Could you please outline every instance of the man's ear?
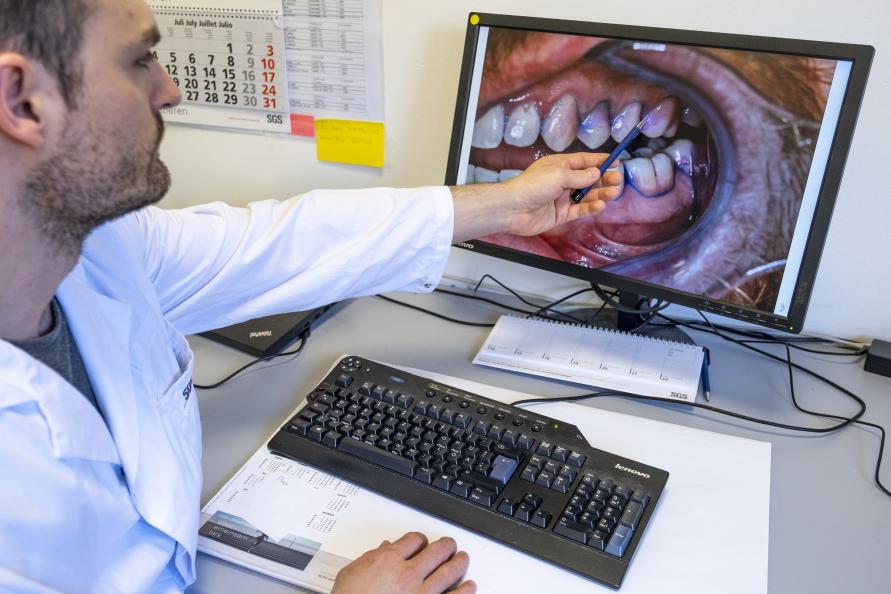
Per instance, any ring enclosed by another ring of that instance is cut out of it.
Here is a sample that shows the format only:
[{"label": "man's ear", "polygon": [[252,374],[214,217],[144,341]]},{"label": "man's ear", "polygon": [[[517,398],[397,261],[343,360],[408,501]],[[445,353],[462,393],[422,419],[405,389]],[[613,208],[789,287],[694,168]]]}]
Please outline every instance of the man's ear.
[{"label": "man's ear", "polygon": [[8,138],[39,150],[46,140],[48,122],[53,95],[58,95],[54,88],[54,78],[40,65],[18,53],[12,52],[0,52],[0,132]]}]

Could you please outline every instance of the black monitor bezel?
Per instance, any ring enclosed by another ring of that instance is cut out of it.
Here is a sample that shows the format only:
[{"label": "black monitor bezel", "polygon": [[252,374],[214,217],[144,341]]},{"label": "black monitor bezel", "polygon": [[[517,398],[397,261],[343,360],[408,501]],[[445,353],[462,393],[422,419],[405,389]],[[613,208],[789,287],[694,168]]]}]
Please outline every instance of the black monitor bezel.
[{"label": "black monitor bezel", "polygon": [[459,243],[458,247],[595,283],[702,310],[793,333],[801,331],[852,139],[874,53],[873,46],[843,43],[622,25],[474,12],[469,14],[445,182],[449,186],[456,185],[464,135],[472,72],[480,27],[499,27],[525,30],[600,36],[613,38],[809,56],[852,61],[852,66],[835,133],[830,145],[829,154],[788,315],[784,316],[744,307],[618,275],[594,268],[588,268],[476,240]]}]

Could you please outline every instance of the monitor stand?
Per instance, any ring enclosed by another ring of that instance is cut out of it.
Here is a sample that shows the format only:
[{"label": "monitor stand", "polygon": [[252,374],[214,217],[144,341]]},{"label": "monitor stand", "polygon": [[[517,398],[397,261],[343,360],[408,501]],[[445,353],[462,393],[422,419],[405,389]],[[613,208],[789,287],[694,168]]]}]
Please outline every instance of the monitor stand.
[{"label": "monitor stand", "polygon": [[[592,326],[619,330],[636,334],[690,344],[696,344],[694,340],[682,329],[675,327],[666,327],[650,324],[640,327],[644,322],[646,318],[639,314],[623,312],[608,306],[602,309],[598,308],[581,308],[569,311],[570,314],[585,321],[585,323]],[[638,309],[642,300],[641,296],[629,291],[619,290],[619,304],[630,309]]]}]

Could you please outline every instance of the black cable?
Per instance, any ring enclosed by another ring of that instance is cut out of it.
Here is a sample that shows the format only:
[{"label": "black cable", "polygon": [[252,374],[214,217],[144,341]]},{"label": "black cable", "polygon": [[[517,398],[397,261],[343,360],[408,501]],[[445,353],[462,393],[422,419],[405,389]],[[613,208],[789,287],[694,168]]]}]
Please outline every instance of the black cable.
[{"label": "black cable", "polygon": [[423,308],[381,295],[375,295],[379,298],[392,303],[418,311],[444,320],[463,325],[479,327],[494,327],[495,323],[487,323],[473,322],[455,319]]},{"label": "black cable", "polygon": [[[525,298],[490,274],[484,274],[472,290],[476,293],[486,278],[490,279],[511,294],[524,304],[537,309],[533,312],[523,312],[528,316],[545,317],[542,312],[547,311],[551,311],[556,315],[561,316],[577,323],[584,323],[584,321],[566,312],[551,310],[552,307],[572,297],[591,289],[587,289],[573,293],[565,297],[541,307]],[[522,310],[513,310],[517,312]]]},{"label": "black cable", "polygon": [[308,330],[299,336],[300,342],[298,347],[292,351],[282,352],[264,356],[253,360],[235,371],[223,379],[215,383],[206,385],[192,383],[195,388],[207,390],[214,389],[222,385],[252,366],[261,362],[292,355],[297,355],[302,351],[306,344],[310,332]]},{"label": "black cable", "polygon": [[474,300],[485,302],[505,309],[526,315],[529,312],[520,308],[508,305],[480,295],[463,293],[446,289],[437,288],[433,290],[436,292],[459,297]]},{"label": "black cable", "polygon": [[[782,344],[786,350],[787,356],[785,360],[775,355],[749,345],[744,341],[733,338],[721,332],[702,312],[697,310],[709,328],[708,330],[693,324],[687,324],[668,318],[662,314],[658,314],[676,325],[684,326],[697,331],[712,333],[726,340],[740,345],[762,355],[786,364],[789,371],[790,385],[790,392],[793,404],[798,410],[804,413],[843,421],[833,428],[839,429],[849,424],[857,424],[877,428],[880,432],[880,442],[874,476],[874,480],[878,488],[887,495],[891,497],[891,491],[881,482],[880,474],[885,442],[885,428],[879,425],[861,420],[866,408],[865,402],[854,393],[809,369],[793,362],[791,358],[791,349],[795,346],[788,344],[784,344],[778,338],[777,342]],[[793,368],[801,370],[834,388],[858,403],[860,409],[855,415],[848,417],[805,409],[799,405],[795,396],[792,372]]]}]

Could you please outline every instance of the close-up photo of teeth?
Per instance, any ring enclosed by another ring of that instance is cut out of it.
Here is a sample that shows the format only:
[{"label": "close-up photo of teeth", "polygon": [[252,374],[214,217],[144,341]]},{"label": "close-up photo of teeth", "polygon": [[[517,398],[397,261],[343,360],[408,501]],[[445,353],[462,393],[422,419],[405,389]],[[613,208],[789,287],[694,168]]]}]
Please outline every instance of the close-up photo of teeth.
[{"label": "close-up photo of teeth", "polygon": [[609,168],[624,175],[621,195],[596,216],[579,219],[532,238],[500,234],[482,238],[487,242],[540,256],[604,270],[748,306],[770,309],[775,304],[836,61],[766,53],[514,30],[493,30],[488,38],[477,103],[471,141],[464,183],[485,183],[511,180],[541,156],[557,153],[622,151]]}]

